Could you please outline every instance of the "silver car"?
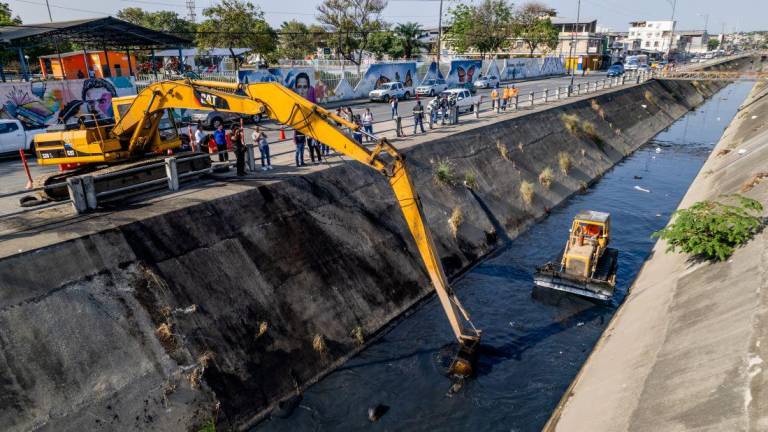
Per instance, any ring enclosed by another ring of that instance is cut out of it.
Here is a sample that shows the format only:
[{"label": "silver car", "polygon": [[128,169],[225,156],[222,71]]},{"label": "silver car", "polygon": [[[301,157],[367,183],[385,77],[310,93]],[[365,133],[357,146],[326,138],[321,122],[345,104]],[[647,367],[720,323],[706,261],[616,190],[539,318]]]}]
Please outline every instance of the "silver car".
[{"label": "silver car", "polygon": [[447,82],[443,79],[428,79],[421,83],[415,90],[415,94],[422,96],[433,96],[440,93],[448,88]]},{"label": "silver car", "polygon": [[241,118],[247,123],[258,123],[260,120],[260,116],[242,115],[238,113],[220,111],[198,110],[193,110],[190,116],[193,123],[201,121],[204,127],[208,129],[216,129],[219,125],[223,125],[235,123],[239,123]]}]

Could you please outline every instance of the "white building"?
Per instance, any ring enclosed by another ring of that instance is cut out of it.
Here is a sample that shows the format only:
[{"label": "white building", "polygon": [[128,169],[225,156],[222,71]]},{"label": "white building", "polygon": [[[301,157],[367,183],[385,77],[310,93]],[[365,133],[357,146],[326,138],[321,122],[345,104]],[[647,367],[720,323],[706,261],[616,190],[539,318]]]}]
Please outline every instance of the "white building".
[{"label": "white building", "polygon": [[631,22],[628,33],[628,40],[639,41],[639,49],[640,51],[652,54],[656,53],[661,54],[666,54],[669,49],[671,40],[671,34],[676,22],[667,20],[668,21],[639,21]]}]

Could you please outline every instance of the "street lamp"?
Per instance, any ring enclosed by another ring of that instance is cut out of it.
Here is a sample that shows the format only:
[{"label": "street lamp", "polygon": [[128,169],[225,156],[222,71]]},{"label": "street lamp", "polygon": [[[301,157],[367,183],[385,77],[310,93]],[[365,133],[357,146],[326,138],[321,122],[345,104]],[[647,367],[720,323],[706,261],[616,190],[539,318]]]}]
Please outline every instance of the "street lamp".
[{"label": "street lamp", "polygon": [[672,27],[670,33],[670,38],[669,45],[667,51],[667,62],[671,61],[671,53],[674,36],[675,23],[674,19],[676,7],[677,0],[666,0],[672,7],[672,13],[671,17]]},{"label": "street lamp", "polygon": [[569,51],[569,61],[571,64],[571,76],[570,85],[568,93],[570,95],[574,82],[575,66],[573,63],[572,53],[575,48],[576,31],[578,28],[580,17],[580,4],[581,0],[577,0],[577,17],[573,32],[572,33],[572,38]]}]

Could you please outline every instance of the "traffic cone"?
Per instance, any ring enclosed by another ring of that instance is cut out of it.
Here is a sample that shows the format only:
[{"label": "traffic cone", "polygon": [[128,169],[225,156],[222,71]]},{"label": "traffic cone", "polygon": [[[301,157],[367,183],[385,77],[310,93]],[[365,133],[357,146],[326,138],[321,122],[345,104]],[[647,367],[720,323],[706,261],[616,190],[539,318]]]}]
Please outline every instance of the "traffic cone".
[{"label": "traffic cone", "polygon": [[285,133],[284,126],[281,126],[280,129],[280,140],[285,140],[286,138]]},{"label": "traffic cone", "polygon": [[168,156],[172,156],[174,153],[173,154],[173,149],[169,148],[168,150],[167,148],[167,154]]}]

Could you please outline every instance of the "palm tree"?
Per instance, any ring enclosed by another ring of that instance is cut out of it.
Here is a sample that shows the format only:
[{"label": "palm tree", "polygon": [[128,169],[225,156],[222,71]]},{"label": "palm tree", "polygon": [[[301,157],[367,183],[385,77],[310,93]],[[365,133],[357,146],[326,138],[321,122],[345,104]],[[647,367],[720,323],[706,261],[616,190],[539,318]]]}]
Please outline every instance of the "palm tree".
[{"label": "palm tree", "polygon": [[398,24],[394,30],[403,49],[404,58],[411,58],[415,50],[417,53],[420,48],[425,47],[425,45],[419,38],[423,32],[420,24],[413,22],[408,22],[406,23]]}]

